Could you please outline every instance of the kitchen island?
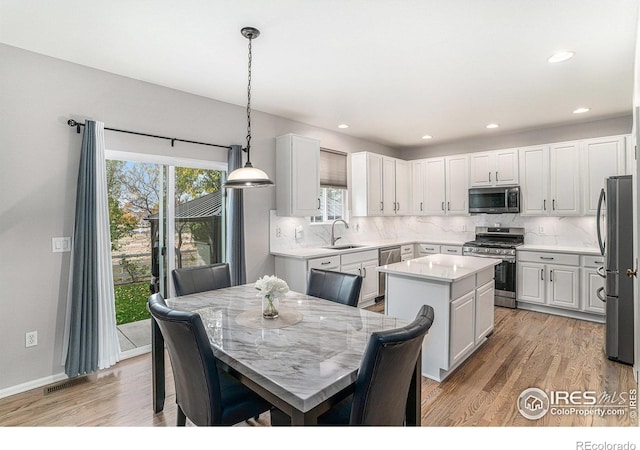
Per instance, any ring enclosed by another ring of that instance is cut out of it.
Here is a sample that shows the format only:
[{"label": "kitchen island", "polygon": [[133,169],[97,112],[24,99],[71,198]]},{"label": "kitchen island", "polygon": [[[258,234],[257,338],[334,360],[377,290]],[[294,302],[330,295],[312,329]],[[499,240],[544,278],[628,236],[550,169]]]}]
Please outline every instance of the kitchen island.
[{"label": "kitchen island", "polygon": [[494,267],[502,262],[498,259],[453,255],[436,254],[378,267],[378,271],[386,275],[385,306],[385,314],[412,321],[423,303],[432,306],[435,313],[434,322],[423,344],[422,363],[422,375],[437,381],[442,381],[456,368],[484,343],[493,330],[494,320]]}]

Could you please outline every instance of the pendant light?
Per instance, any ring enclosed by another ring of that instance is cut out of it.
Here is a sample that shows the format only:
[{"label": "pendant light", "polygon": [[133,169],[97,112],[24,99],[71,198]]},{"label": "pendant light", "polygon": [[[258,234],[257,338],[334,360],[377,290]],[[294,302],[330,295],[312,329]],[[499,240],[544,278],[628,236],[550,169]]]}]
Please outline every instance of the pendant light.
[{"label": "pendant light", "polygon": [[253,166],[250,161],[251,129],[251,74],[252,52],[252,40],[258,37],[260,33],[258,29],[251,27],[246,27],[241,30],[242,35],[249,40],[248,49],[248,68],[247,109],[247,134],[246,139],[247,141],[246,148],[242,150],[247,152],[247,161],[244,167],[235,170],[230,173],[223,187],[235,189],[242,189],[256,187],[265,187],[274,185],[265,172]]}]

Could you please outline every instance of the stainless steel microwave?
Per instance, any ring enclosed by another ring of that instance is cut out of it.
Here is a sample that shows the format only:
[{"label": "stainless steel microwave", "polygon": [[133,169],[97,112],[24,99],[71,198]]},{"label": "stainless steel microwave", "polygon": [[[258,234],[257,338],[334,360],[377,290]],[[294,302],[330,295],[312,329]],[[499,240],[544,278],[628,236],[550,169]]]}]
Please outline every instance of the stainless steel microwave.
[{"label": "stainless steel microwave", "polygon": [[491,214],[510,213],[520,213],[520,190],[519,186],[505,186],[503,187],[493,187],[473,188],[469,189],[469,213],[487,213]]}]

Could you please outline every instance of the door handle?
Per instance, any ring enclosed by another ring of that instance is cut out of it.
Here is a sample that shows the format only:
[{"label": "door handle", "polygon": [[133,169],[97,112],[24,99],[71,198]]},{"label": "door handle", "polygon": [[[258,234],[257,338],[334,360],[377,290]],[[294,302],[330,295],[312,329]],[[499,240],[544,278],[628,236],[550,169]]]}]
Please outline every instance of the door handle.
[{"label": "door handle", "polygon": [[544,269],[540,269],[541,271],[541,281],[544,281]]},{"label": "door handle", "polygon": [[550,282],[553,282],[553,270],[550,270]]},{"label": "door handle", "polygon": [[606,275],[603,266],[596,268],[596,273],[601,277],[606,279]]},{"label": "door handle", "polygon": [[555,210],[555,199],[553,199],[552,202],[552,210]]},{"label": "door handle", "polygon": [[450,203],[448,200],[447,204],[447,208],[450,212],[451,209],[450,208]]},{"label": "door handle", "polygon": [[489,172],[489,182],[491,182],[491,172]]},{"label": "door handle", "polygon": [[543,210],[546,211],[546,199],[543,199]]},{"label": "door handle", "polygon": [[321,201],[318,197],[318,208],[316,209],[320,210],[321,208]]},{"label": "door handle", "polygon": [[423,211],[423,202],[420,202],[420,211]]},{"label": "door handle", "polygon": [[626,273],[629,278],[637,277],[637,270],[627,269],[627,271]]},{"label": "door handle", "polygon": [[380,210],[383,211],[384,209],[384,202],[381,201],[380,204]]},{"label": "door handle", "polygon": [[367,274],[366,267],[363,267],[362,269],[364,274],[363,277],[366,278],[367,276]]},{"label": "door handle", "polygon": [[496,171],[495,179],[497,183],[498,180],[499,181],[498,175],[498,171]]},{"label": "door handle", "polygon": [[443,212],[445,209],[445,205],[444,207],[445,202],[443,201],[441,204],[441,208]]},{"label": "door handle", "polygon": [[606,302],[606,298],[602,298],[604,297],[600,294],[604,291],[605,288],[603,287],[601,287],[596,290],[596,295],[602,302]]}]

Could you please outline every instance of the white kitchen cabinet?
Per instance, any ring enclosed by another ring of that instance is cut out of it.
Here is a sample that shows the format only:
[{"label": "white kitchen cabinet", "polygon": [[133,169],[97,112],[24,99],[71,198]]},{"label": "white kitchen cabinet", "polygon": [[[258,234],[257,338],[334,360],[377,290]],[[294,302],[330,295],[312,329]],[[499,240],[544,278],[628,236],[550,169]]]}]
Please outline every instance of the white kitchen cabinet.
[{"label": "white kitchen cabinet", "polygon": [[583,166],[582,176],[583,190],[583,210],[585,215],[596,214],[600,192],[604,187],[604,181],[606,177],[625,174],[625,136],[614,136],[607,138],[601,138],[591,139],[583,141],[581,151],[581,158]]},{"label": "white kitchen cabinet", "polygon": [[374,303],[375,299],[378,295],[378,282],[379,278],[376,269],[378,265],[378,250],[367,250],[367,251],[348,253],[340,256],[340,271],[342,272],[355,274],[363,277],[362,285],[358,305],[360,307],[365,307]]},{"label": "white kitchen cabinet", "polygon": [[571,142],[555,144],[550,145],[549,150],[550,160],[549,164],[550,174],[550,187],[551,215],[560,215],[564,216],[573,215],[580,215],[582,211],[581,199],[580,154],[580,143],[576,141]]},{"label": "white kitchen cabinet", "polygon": [[547,265],[548,280],[547,284],[548,290],[548,305],[556,307],[578,310],[580,308],[579,283],[579,268],[575,267],[556,265]]},{"label": "white kitchen cabinet", "polygon": [[449,365],[453,366],[466,356],[466,355],[475,345],[474,318],[475,320],[475,291],[472,291],[467,294],[455,300],[451,301],[450,308],[450,340]]},{"label": "white kitchen cabinet", "polygon": [[414,245],[412,244],[401,245],[401,261],[409,260],[414,258]]},{"label": "white kitchen cabinet", "polygon": [[410,195],[409,191],[411,186],[410,167],[408,162],[368,152],[351,153],[351,183],[350,187],[352,203],[352,216],[382,216],[405,215],[410,213]]},{"label": "white kitchen cabinet", "polygon": [[488,152],[469,154],[469,187],[478,187],[508,185],[514,185],[518,183],[518,149],[507,149]]},{"label": "white kitchen cabinet", "polygon": [[517,298],[518,302],[546,305],[551,307],[575,310],[580,310],[580,281],[579,255],[572,254],[525,251],[519,252],[517,254]]},{"label": "white kitchen cabinet", "polygon": [[280,278],[286,281],[291,290],[302,293],[306,292],[308,272],[311,268],[340,271],[340,256],[336,255],[307,259],[295,258],[275,255],[275,275]]},{"label": "white kitchen cabinet", "polygon": [[462,246],[454,245],[441,245],[440,248],[440,253],[445,254],[458,255],[462,255]]},{"label": "white kitchen cabinet", "polygon": [[395,197],[395,206],[394,215],[408,215],[411,213],[410,208],[410,197],[411,181],[410,166],[409,162],[397,159],[394,160],[395,169],[394,177]]},{"label": "white kitchen cabinet", "polygon": [[293,134],[288,134],[276,137],[276,211],[278,216],[313,216],[318,213],[320,206],[320,177],[319,172],[320,150],[320,141],[310,138]]},{"label": "white kitchen cabinet", "polygon": [[597,273],[598,268],[604,267],[604,258],[601,256],[589,256],[583,255],[581,258],[581,298],[584,302],[582,306],[584,311],[602,315],[606,315],[605,303],[598,297],[596,293],[600,288],[604,287],[604,278]]},{"label": "white kitchen cabinet", "polygon": [[493,331],[494,327],[495,282],[493,280],[476,289],[475,302],[475,345],[478,345],[487,336]]},{"label": "white kitchen cabinet", "polygon": [[446,200],[445,165],[445,158],[430,158],[416,161],[411,161],[411,211],[412,215],[444,215],[446,212],[445,208]]},{"label": "white kitchen cabinet", "polygon": [[445,156],[446,212],[447,215],[468,214],[468,155]]},{"label": "white kitchen cabinet", "polygon": [[561,216],[578,215],[582,213],[581,200],[580,161],[579,142],[574,142],[528,147],[520,149],[519,158],[519,172],[521,191],[521,215],[544,215]]},{"label": "white kitchen cabinet", "polygon": [[415,252],[417,253],[418,257],[426,256],[432,254],[436,254],[440,253],[440,244],[419,243],[416,244],[416,248]]}]

